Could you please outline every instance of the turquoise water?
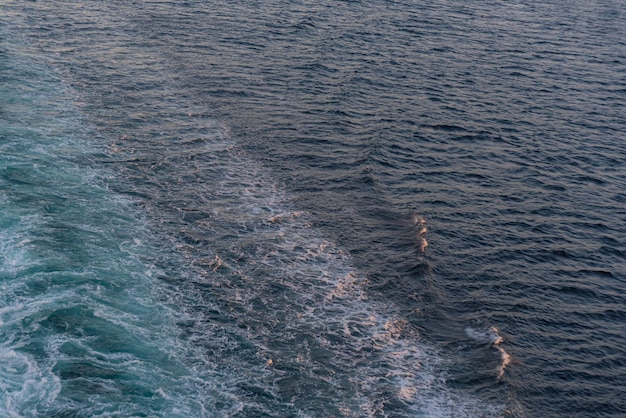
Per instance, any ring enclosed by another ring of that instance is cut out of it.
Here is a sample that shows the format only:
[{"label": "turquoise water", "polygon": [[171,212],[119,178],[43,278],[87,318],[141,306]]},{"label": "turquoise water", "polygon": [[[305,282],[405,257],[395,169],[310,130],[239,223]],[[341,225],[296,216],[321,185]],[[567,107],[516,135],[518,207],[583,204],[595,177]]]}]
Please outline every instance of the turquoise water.
[{"label": "turquoise water", "polygon": [[161,256],[134,201],[111,191],[108,186],[112,172],[96,167],[103,148],[75,107],[76,95],[39,57],[30,55],[25,45],[5,40],[2,45],[1,78],[3,82],[0,169],[1,210],[0,317],[0,414],[4,416],[146,416],[157,411],[164,416],[202,416],[213,405],[223,402],[223,413],[227,414],[233,403],[217,387],[215,371],[198,356],[193,347],[180,341],[177,323],[186,317],[167,300],[171,296],[158,287],[163,271],[156,264]]}]

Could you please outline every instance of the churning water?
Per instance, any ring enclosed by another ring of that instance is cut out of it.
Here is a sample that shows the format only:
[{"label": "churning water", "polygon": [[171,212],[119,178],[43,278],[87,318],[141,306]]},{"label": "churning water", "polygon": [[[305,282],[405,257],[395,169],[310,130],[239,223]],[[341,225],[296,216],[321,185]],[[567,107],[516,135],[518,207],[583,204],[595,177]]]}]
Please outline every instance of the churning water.
[{"label": "churning water", "polygon": [[0,46],[0,410],[1,416],[50,417],[378,416],[471,417],[618,416],[626,414],[626,261],[626,14],[619,1],[557,2],[366,1],[276,2],[58,1],[1,1]]}]

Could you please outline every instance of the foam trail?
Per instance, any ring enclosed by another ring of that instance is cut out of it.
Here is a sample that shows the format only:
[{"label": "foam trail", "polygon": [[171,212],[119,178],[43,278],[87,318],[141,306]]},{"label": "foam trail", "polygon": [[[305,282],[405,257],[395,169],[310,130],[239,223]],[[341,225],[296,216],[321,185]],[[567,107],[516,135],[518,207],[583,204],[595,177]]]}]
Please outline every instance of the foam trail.
[{"label": "foam trail", "polygon": [[[147,115],[140,127],[123,118],[96,116],[112,142],[103,161],[113,167],[117,176],[111,180],[79,163],[61,158],[71,148],[80,162],[88,150],[82,121],[73,119],[54,127],[59,135],[37,132],[38,161],[17,172],[7,202],[24,204],[8,243],[25,242],[10,265],[16,273],[3,282],[3,293],[14,310],[2,317],[6,348],[33,360],[49,385],[41,407],[44,414],[64,413],[87,416],[150,414],[156,416],[363,416],[400,415],[455,416],[497,415],[498,408],[482,404],[472,396],[447,388],[444,362],[435,350],[422,342],[416,329],[389,303],[369,299],[367,277],[353,267],[352,258],[315,228],[316,216],[297,209],[265,168],[238,146],[226,126],[195,111],[185,88],[160,77],[172,73],[151,64],[159,92],[148,97],[137,92],[128,103],[141,103]],[[39,174],[33,184],[50,177],[57,181],[23,191],[24,173]],[[30,405],[23,396],[18,403],[7,402],[7,411],[27,415]],[[420,252],[426,248],[424,220],[417,221]],[[136,200],[109,192],[107,180],[129,195],[138,196]],[[22,150],[11,150],[22,160],[33,153]],[[123,100],[116,102],[122,115],[127,109]],[[67,103],[55,96],[45,103]],[[77,140],[51,146],[73,135]],[[121,39],[124,52],[133,44]],[[136,209],[145,210],[145,220]]]},{"label": "foam trail", "polygon": [[[353,268],[350,256],[334,243],[321,236],[314,226],[315,220],[309,213],[292,209],[288,199],[262,167],[238,148],[227,135],[222,135],[223,146],[217,147],[228,151],[213,166],[224,170],[222,180],[216,183],[217,192],[211,192],[211,221],[194,224],[194,235],[215,237],[207,247],[180,243],[177,247],[199,270],[198,280],[229,309],[237,313],[244,337],[255,344],[259,359],[277,381],[275,396],[287,398],[300,410],[307,411],[323,400],[326,413],[336,407],[341,416],[375,416],[387,414],[391,404],[408,415],[426,413],[430,416],[450,416],[457,411],[470,416],[480,409],[484,413],[496,415],[495,409],[460,393],[455,393],[446,387],[441,360],[435,350],[423,343],[416,329],[390,305],[370,299],[366,290],[369,279]],[[315,394],[298,392],[309,385]],[[202,208],[204,203],[196,196],[195,207]],[[217,223],[233,227],[222,231]]]}]

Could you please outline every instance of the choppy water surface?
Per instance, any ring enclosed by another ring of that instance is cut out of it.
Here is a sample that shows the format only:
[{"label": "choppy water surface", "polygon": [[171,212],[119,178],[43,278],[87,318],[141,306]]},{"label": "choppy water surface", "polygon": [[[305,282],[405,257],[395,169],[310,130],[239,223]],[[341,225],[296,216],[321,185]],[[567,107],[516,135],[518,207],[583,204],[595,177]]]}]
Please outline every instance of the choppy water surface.
[{"label": "choppy water surface", "polygon": [[6,416],[472,416],[619,416],[625,414],[626,270],[624,259],[626,227],[626,16],[620,2],[417,2],[367,1],[341,2],[63,2],[2,2],[0,69],[2,84],[0,179],[0,301],[0,411]]}]

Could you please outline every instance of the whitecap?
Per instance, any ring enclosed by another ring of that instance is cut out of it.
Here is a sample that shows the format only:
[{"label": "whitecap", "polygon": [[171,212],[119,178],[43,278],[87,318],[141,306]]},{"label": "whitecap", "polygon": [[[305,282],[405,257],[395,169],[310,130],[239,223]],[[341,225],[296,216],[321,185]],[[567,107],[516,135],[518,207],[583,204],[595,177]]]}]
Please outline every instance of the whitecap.
[{"label": "whitecap", "polygon": [[488,344],[499,352],[501,360],[497,368],[497,379],[500,380],[504,375],[506,367],[511,363],[512,358],[501,346],[505,339],[501,335],[499,330],[496,326],[492,326],[487,329],[480,330],[470,327],[466,327],[465,332],[468,337],[479,342]]}]

